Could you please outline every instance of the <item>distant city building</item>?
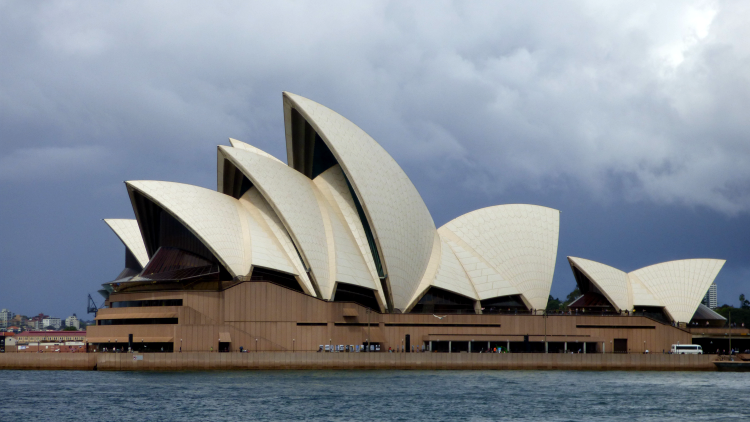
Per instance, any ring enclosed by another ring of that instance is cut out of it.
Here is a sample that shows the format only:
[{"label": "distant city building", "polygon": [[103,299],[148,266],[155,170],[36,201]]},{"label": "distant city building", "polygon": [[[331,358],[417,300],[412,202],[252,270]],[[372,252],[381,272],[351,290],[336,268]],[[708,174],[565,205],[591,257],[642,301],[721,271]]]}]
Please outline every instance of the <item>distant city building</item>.
[{"label": "distant city building", "polygon": [[66,318],[65,322],[65,326],[70,327],[75,327],[77,330],[80,329],[80,322],[75,313],[73,315]]},{"label": "distant city building", "polygon": [[703,304],[711,309],[714,309],[718,307],[717,294],[717,285],[714,283],[712,283],[705,295],[702,301]]},{"label": "distant city building", "polygon": [[28,321],[28,327],[36,330],[40,330],[44,328],[43,321],[45,318],[49,318],[49,315],[46,315],[42,313],[30,318]]},{"label": "distant city building", "polygon": [[47,317],[49,318],[44,318],[42,321],[42,327],[44,328],[59,329],[62,327],[62,320],[59,318],[55,318]]},{"label": "distant city building", "polygon": [[10,321],[14,318],[15,314],[14,314],[10,311],[6,309],[2,309],[2,311],[0,311],[0,327],[3,328],[7,328],[9,324]]}]

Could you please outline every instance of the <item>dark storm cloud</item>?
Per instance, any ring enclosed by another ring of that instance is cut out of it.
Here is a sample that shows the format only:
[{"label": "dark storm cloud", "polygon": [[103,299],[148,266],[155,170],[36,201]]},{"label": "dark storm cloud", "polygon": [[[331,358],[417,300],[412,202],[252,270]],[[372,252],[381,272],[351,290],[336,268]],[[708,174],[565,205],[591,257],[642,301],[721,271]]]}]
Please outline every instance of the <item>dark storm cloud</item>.
[{"label": "dark storm cloud", "polygon": [[[746,113],[750,106],[748,6],[742,3],[472,2],[184,2],[70,3],[0,2],[0,192],[2,196],[1,307],[17,307],[16,312],[73,312],[71,303],[118,273],[122,248],[98,219],[108,217],[133,217],[121,181],[132,179],[171,180],[215,188],[215,145],[235,136],[285,160],[281,90],[309,97],[342,113],[377,139],[407,171],[427,201],[437,225],[480,206],[512,202],[532,202],[564,211],[554,294],[561,295],[573,288],[565,255],[585,255],[627,270],[668,259],[708,256],[731,258],[719,280],[727,302],[745,285],[750,268],[746,230],[750,205],[750,129]],[[28,290],[51,291],[64,285],[68,295],[31,295]],[[624,246],[629,244],[664,245],[664,249]],[[686,225],[674,230],[672,220]]]}]

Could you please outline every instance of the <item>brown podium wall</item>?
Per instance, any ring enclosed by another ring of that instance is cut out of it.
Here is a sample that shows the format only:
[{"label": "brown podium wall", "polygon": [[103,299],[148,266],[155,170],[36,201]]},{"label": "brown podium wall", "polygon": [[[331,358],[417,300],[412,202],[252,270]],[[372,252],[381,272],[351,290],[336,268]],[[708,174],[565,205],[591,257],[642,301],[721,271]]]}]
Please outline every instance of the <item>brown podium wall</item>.
[{"label": "brown podium wall", "polygon": [[221,292],[162,292],[113,294],[109,301],[157,299],[183,299],[183,306],[101,309],[97,319],[106,319],[108,314],[132,314],[132,318],[157,312],[176,312],[179,323],[172,325],[115,325],[87,327],[87,337],[92,338],[125,338],[132,333],[136,343],[142,338],[173,338],[175,351],[198,352],[217,350],[220,332],[228,332],[231,337],[231,351],[238,351],[241,346],[251,351],[260,351],[316,351],[320,345],[333,344],[356,345],[364,343],[368,336],[366,324],[369,316],[371,341],[380,341],[383,350],[401,345],[405,335],[410,334],[412,346],[421,346],[424,341],[433,341],[520,342],[526,334],[532,342],[544,342],[545,322],[548,342],[568,342],[571,350],[576,342],[596,342],[599,353],[604,342],[605,352],[613,352],[614,339],[627,339],[630,353],[642,353],[645,348],[660,353],[677,343],[690,344],[693,338],[688,331],[641,317],[581,315],[552,315],[547,317],[527,315],[449,315],[441,320],[432,315],[418,314],[391,314],[367,313],[365,307],[352,303],[326,302],[268,282],[245,282]]}]

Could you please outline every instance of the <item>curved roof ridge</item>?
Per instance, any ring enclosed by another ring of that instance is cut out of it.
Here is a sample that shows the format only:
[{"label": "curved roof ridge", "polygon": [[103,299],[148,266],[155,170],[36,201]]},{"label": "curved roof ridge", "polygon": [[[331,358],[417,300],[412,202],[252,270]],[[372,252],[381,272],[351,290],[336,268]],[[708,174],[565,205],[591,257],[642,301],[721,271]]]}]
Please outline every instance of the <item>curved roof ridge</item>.
[{"label": "curved roof ridge", "polygon": [[597,288],[618,310],[628,310],[632,309],[632,299],[629,294],[629,285],[630,281],[627,273],[605,264],[587,259],[569,256],[568,260],[571,266],[577,267]]},{"label": "curved roof ridge", "polygon": [[522,204],[510,204],[482,208],[455,218],[440,228],[438,233],[451,232],[467,244],[506,279],[511,281],[527,301],[529,306],[535,309],[545,309],[548,301],[556,260],[559,232],[559,211],[546,207]]},{"label": "curved roof ridge", "polygon": [[233,138],[229,138],[230,145],[234,148],[250,151],[263,156],[277,161],[282,164],[287,165],[284,163],[279,159],[272,155],[254,146],[249,144],[242,141],[237,140]]},{"label": "curved roof ridge", "polygon": [[246,225],[241,220],[241,214],[244,210],[237,200],[227,195],[201,187],[174,182],[152,181],[127,181],[128,190],[137,191],[161,207],[179,221],[204,243],[204,244],[227,269],[235,277],[245,276],[249,273],[251,265],[249,232]]},{"label": "curved roof ridge", "polygon": [[681,322],[689,322],[709,287],[716,277],[726,261],[719,259],[686,259],[672,261],[651,265],[629,273],[635,276],[655,294],[674,321]]},{"label": "curved roof ridge", "polygon": [[384,269],[394,308],[403,310],[419,285],[429,261],[433,245],[435,226],[431,216],[416,188],[396,162],[375,140],[352,122],[330,109],[309,99],[294,94],[283,92],[288,160],[291,166],[295,164],[292,127],[292,109],[296,110],[313,128],[328,147],[347,177],[363,209],[374,236]]},{"label": "curved roof ridge", "polygon": [[103,220],[118,237],[125,246],[133,255],[138,261],[141,267],[145,267],[149,260],[145,245],[136,219],[105,219]]},{"label": "curved roof ridge", "polygon": [[230,161],[252,182],[280,219],[297,248],[312,276],[312,280],[322,298],[327,300],[331,297],[324,292],[330,292],[335,281],[331,279],[328,247],[323,216],[311,180],[292,168],[269,158],[250,151],[219,146],[219,152]]}]

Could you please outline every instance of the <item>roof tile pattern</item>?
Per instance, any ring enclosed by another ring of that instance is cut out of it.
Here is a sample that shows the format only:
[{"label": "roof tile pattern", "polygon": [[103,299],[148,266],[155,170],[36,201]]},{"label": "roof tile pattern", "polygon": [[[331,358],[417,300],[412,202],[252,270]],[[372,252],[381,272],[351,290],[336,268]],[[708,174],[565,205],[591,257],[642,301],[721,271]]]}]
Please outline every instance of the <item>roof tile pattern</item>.
[{"label": "roof tile pattern", "polygon": [[610,301],[621,310],[629,310],[633,307],[644,306],[664,307],[669,316],[676,322],[690,322],[706,292],[726,261],[715,259],[694,259],[671,261],[646,267],[627,274],[626,285],[629,290],[626,307],[621,305],[624,289],[621,281],[623,272],[602,264],[580,258],[568,257],[570,262],[585,272],[592,282],[596,284]]},{"label": "roof tile pattern", "polygon": [[126,247],[135,257],[141,266],[145,267],[149,260],[149,259],[137,220],[133,219],[104,219],[105,223],[111,228]]},{"label": "roof tile pattern", "polygon": [[601,293],[619,310],[628,310],[632,309],[632,301],[629,294],[628,283],[628,274],[615,268],[597,262],[575,257],[567,257],[571,264],[579,268],[596,286]]},{"label": "roof tile pattern", "polygon": [[[377,239],[395,308],[404,310],[416,290],[429,261],[432,250],[435,228],[432,218],[417,190],[400,167],[380,145],[365,132],[347,119],[324,106],[305,98],[284,92],[284,101],[299,111],[315,129],[331,150],[353,187],[367,215],[373,234]],[[287,136],[291,135],[291,129],[287,127]]]},{"label": "roof tile pattern", "polygon": [[[549,208],[533,205],[513,204],[485,208],[465,214],[451,221],[439,229],[439,233],[450,238],[447,232],[455,234],[492,268],[504,280],[510,281],[533,309],[545,309],[548,300],[556,259],[559,229],[559,211]],[[466,270],[470,277],[479,270]],[[490,275],[489,269],[481,268],[482,272]]]},{"label": "roof tile pattern", "polygon": [[[356,263],[349,264],[359,266],[358,261],[362,260],[368,273],[369,282],[361,281],[361,286],[377,290],[382,302],[386,303],[380,284],[375,266],[363,226],[360,220],[340,166],[335,165],[316,177],[313,181],[331,208],[331,212],[334,217],[347,227],[339,229],[339,236],[344,236],[349,239],[336,240],[336,249],[339,250],[339,244],[348,243],[353,241],[356,246],[358,258],[353,258]],[[337,252],[337,262],[339,256],[341,252]],[[337,277],[336,281],[345,281]],[[361,273],[358,277],[365,277]],[[346,254],[355,253],[351,251]]]},{"label": "roof tile pattern", "polygon": [[244,211],[237,200],[229,196],[205,188],[173,182],[151,181],[131,181],[126,184],[136,190],[159,205],[181,222],[208,247],[233,276],[247,276],[251,265],[249,238],[249,233],[239,214]]},{"label": "roof tile pattern", "polygon": [[637,276],[649,290],[657,296],[673,320],[680,322],[689,322],[709,287],[718,274],[725,262],[724,260],[710,259],[688,259],[657,264],[634,271],[630,274]]},{"label": "roof tile pattern", "polygon": [[[307,293],[313,296],[317,296],[311,281],[306,272],[305,267],[300,259],[288,233],[283,224],[271,207],[255,187],[251,187],[243,196],[240,201],[253,216],[258,223],[268,229],[272,233],[274,238],[282,248],[288,260],[292,265],[295,270],[291,272],[299,277],[302,283],[303,289]],[[277,269],[284,271],[282,268],[272,268]],[[254,265],[264,266],[258,263]]]},{"label": "roof tile pattern", "polygon": [[311,181],[306,177],[292,168],[253,152],[220,146],[219,151],[243,172],[268,202],[291,236],[309,266],[315,282],[324,299],[329,299],[330,295],[325,293],[333,291],[334,281],[331,277],[328,246],[324,220]]}]

